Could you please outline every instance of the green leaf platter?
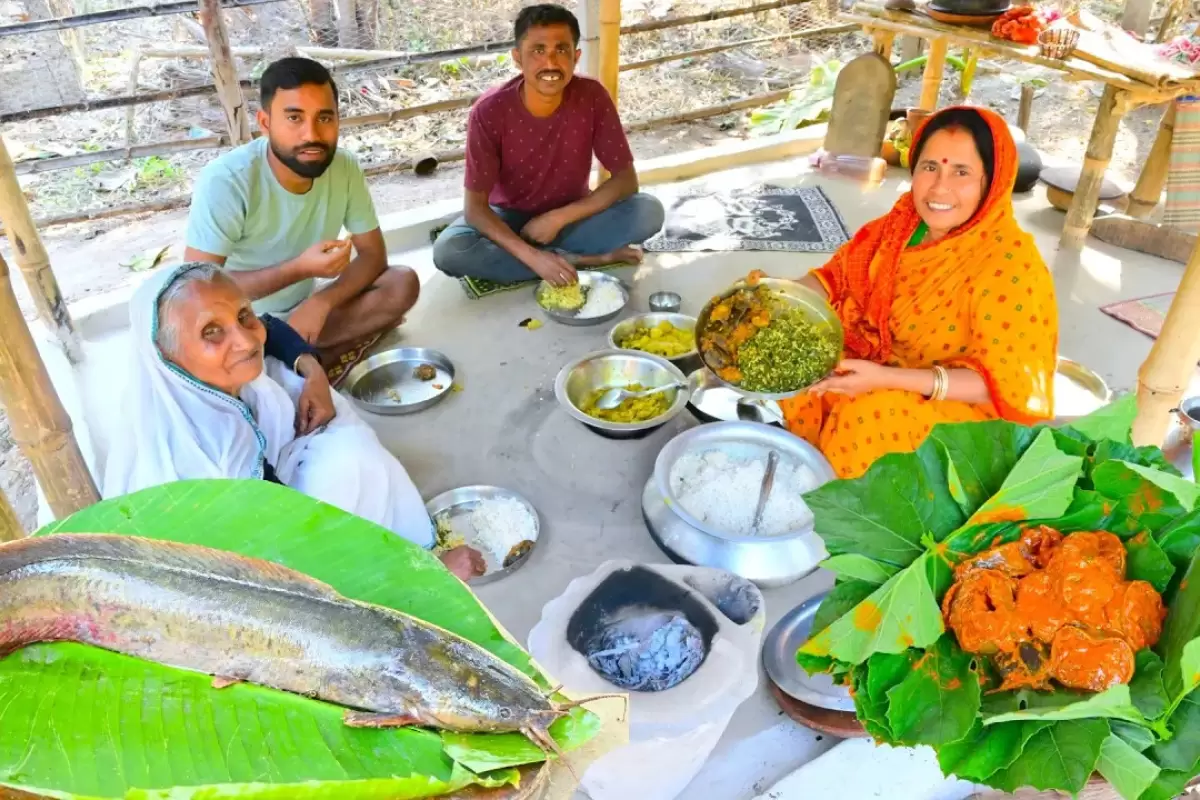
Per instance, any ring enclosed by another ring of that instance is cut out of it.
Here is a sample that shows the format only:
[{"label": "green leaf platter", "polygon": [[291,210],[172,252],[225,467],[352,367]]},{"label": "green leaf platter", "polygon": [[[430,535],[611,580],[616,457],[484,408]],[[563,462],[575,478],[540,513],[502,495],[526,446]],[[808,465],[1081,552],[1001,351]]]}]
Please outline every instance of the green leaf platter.
[{"label": "green leaf platter", "polygon": [[[543,752],[519,734],[455,734],[418,728],[382,729],[350,728],[342,724],[341,707],[246,683],[214,690],[210,676],[171,668],[77,643],[27,646],[0,660],[0,797],[9,789],[64,800],[183,800],[347,798],[406,800],[444,795],[472,787],[517,786],[521,781],[519,766],[545,761]],[[347,597],[394,608],[468,638],[548,686],[528,655],[507,638],[473,594],[426,551],[378,526],[280,486],[261,481],[193,481],[165,485],[94,505],[37,533],[115,533],[203,545],[277,562],[327,583]],[[574,750],[597,735],[601,721],[593,713],[576,709],[550,729],[564,751]]]},{"label": "green leaf platter", "polygon": [[[944,773],[1009,792],[1022,787],[1077,793],[1098,774],[1126,800],[1164,800],[1177,796],[1200,769],[1200,487],[1180,476],[1157,448],[1136,448],[1128,441],[1133,402],[1125,399],[1065,428],[1027,427],[1001,421],[938,425],[917,452],[884,456],[859,479],[831,482],[805,495],[830,558],[823,564],[838,576],[814,619],[814,635],[798,650],[797,661],[810,673],[829,672],[851,688],[858,720],[875,740],[897,746],[931,745]],[[987,691],[980,685],[979,666],[944,626],[940,605],[956,563],[997,543],[1016,540],[1028,524],[1044,524],[1062,531],[1107,530],[1122,538],[1127,550],[1127,578],[1149,581],[1162,594],[1169,612],[1156,647],[1138,653],[1133,681],[1096,694],[1081,692]]]}]

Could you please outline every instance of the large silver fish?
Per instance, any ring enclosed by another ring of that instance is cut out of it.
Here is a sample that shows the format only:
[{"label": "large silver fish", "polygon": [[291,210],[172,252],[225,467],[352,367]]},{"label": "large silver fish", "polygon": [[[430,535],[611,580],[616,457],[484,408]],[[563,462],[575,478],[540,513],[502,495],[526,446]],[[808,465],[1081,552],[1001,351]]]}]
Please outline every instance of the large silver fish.
[{"label": "large silver fish", "polygon": [[349,708],[344,718],[347,725],[371,727],[418,725],[461,732],[521,732],[545,751],[560,752],[547,728],[578,703],[557,704],[524,673],[466,639],[398,611],[345,598],[328,585],[277,564],[204,547],[116,535],[74,534],[30,538],[0,545],[0,656],[34,642],[61,641],[81,642],[174,667],[211,674],[217,687],[243,681],[312,697]]}]

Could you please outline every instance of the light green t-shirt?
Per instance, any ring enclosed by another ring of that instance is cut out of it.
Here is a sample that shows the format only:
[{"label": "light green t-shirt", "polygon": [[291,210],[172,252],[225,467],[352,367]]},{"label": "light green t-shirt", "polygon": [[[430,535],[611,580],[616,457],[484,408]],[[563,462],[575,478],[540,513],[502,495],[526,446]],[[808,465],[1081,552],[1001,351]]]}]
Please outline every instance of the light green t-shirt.
[{"label": "light green t-shirt", "polygon": [[[252,271],[284,263],[319,241],[338,238],[343,228],[351,234],[363,234],[380,226],[362,172],[354,156],[339,147],[328,170],[302,196],[283,189],[271,171],[267,158],[267,138],[262,137],[226,153],[205,167],[195,183],[189,215],[186,242],[189,247],[226,258],[225,267],[237,271]],[[287,313],[312,294],[314,283],[310,278],[254,302],[255,312]]]}]

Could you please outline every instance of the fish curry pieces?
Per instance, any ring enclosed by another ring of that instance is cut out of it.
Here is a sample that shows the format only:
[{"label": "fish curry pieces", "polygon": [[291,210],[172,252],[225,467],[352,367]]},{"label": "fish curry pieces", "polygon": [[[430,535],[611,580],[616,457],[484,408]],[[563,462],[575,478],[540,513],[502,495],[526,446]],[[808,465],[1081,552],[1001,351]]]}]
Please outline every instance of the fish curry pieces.
[{"label": "fish curry pieces", "polygon": [[1135,653],[1158,642],[1166,612],[1161,597],[1147,581],[1125,581],[1126,551],[1119,537],[1107,532],[1079,532],[1064,536],[1046,525],[1027,529],[1018,541],[993,547],[956,566],[954,582],[942,601],[944,620],[964,651],[987,657],[1002,680],[996,691],[1025,688],[1050,689],[1052,680],[1065,687],[1096,692],[1130,681],[1134,673]]}]

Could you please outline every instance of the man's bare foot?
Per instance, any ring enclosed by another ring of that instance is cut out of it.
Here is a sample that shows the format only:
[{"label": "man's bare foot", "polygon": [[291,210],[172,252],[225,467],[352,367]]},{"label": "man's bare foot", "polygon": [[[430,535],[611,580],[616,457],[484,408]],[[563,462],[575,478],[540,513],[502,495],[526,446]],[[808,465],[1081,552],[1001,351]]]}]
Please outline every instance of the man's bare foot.
[{"label": "man's bare foot", "polygon": [[634,265],[640,264],[644,257],[643,249],[632,246],[625,246],[605,254],[582,256],[565,256],[573,265],[581,267],[595,267],[623,263]]}]

